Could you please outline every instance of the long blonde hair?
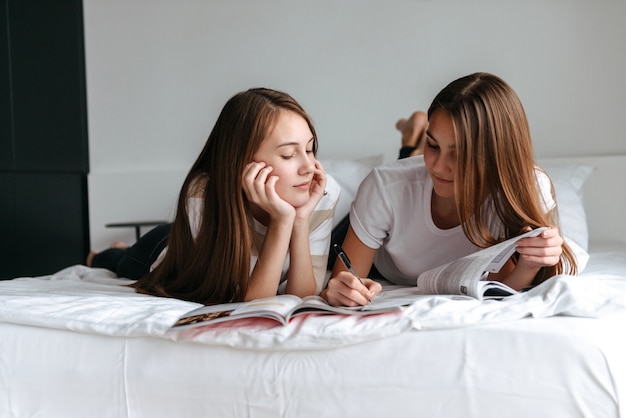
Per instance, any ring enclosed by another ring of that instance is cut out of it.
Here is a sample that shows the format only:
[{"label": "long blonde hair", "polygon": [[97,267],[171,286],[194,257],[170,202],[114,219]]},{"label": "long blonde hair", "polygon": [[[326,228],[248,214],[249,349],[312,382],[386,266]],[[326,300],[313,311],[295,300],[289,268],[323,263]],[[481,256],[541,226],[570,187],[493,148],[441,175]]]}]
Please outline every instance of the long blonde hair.
[{"label": "long blonde hair", "polygon": [[[247,291],[253,242],[251,229],[252,221],[249,202],[243,191],[243,173],[244,169],[276,123],[280,111],[287,110],[302,116],[308,124],[314,138],[313,151],[317,153],[317,137],[311,119],[295,99],[283,92],[264,88],[255,88],[235,95],[224,106],[200,154],[188,173],[179,195],[176,216],[169,234],[166,253],[161,263],[151,272],[139,280],[135,285],[137,292],[183,299],[208,304],[243,300]],[[192,195],[201,196],[203,203],[202,218],[196,238],[192,237],[187,200]]]},{"label": "long blonde hair", "polygon": [[[536,174],[530,131],[526,115],[518,96],[510,86],[497,76],[487,73],[474,73],[451,82],[434,99],[428,111],[429,118],[436,109],[445,110],[452,118],[457,144],[457,151],[455,192],[457,208],[465,235],[476,245],[485,247],[520,234],[527,227],[534,228],[547,225],[558,225],[558,212],[556,208],[546,213]],[[577,263],[572,251],[564,242],[562,255],[558,265],[542,268],[534,280],[535,285],[556,274],[577,274]],[[492,208],[504,227],[505,237],[494,237],[488,227],[488,218]]]}]

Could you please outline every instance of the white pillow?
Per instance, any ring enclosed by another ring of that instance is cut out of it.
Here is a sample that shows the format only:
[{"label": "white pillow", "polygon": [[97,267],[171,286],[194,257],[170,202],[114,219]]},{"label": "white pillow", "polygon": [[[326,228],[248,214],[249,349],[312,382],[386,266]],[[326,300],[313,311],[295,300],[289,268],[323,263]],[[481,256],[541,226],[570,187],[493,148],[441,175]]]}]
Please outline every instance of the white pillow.
[{"label": "white pillow", "polygon": [[340,197],[335,212],[333,220],[333,227],[345,217],[349,213],[352,202],[356,196],[359,185],[369,172],[376,166],[381,164],[383,160],[382,154],[373,156],[355,159],[331,159],[319,158],[326,172],[332,176],[341,187]]},{"label": "white pillow", "polygon": [[585,182],[594,169],[592,166],[569,163],[563,163],[546,161],[542,164],[539,160],[540,167],[544,169],[552,180],[554,186],[562,231],[563,235],[586,251],[588,250],[588,240],[589,236],[585,211],[583,203],[583,187]]}]

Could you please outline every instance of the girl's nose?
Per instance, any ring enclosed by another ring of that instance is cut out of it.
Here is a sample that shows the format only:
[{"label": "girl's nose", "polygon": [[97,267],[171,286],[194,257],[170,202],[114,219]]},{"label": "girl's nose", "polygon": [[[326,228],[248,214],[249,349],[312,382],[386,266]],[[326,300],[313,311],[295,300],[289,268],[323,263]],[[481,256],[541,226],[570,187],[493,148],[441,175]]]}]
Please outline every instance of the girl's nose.
[{"label": "girl's nose", "polygon": [[450,158],[445,155],[439,155],[436,159],[432,167],[436,170],[435,171],[443,174],[444,173],[448,173],[452,171],[453,163]]},{"label": "girl's nose", "polygon": [[300,170],[299,170],[301,174],[307,174],[314,171],[315,169],[315,160],[312,158],[307,154],[301,161]]}]

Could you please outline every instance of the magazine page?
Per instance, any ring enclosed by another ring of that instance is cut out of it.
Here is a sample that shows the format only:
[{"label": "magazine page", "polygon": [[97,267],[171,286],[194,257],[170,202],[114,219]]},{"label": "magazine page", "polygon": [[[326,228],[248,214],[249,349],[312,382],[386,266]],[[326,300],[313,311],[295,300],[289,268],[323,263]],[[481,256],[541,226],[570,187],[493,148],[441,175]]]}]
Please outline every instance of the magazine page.
[{"label": "magazine page", "polygon": [[478,299],[482,299],[481,280],[485,279],[488,273],[498,272],[515,251],[515,243],[521,238],[538,235],[547,228],[542,227],[520,235],[451,262],[447,264],[422,273],[418,276],[417,286],[422,294],[461,294],[471,296]]},{"label": "magazine page", "polygon": [[175,330],[196,326],[215,323],[242,318],[255,317],[271,318],[276,320],[283,324],[286,324],[286,318],[293,309],[303,300],[298,297],[293,295],[276,295],[278,296],[257,299],[247,302],[232,303],[204,306],[190,312],[181,317],[171,328]]},{"label": "magazine page", "polygon": [[478,289],[479,282],[482,278],[489,261],[479,255],[479,253],[464,257],[446,265],[424,272],[418,276],[417,286],[422,294],[443,294],[452,295],[461,294],[479,298]]},{"label": "magazine page", "polygon": [[407,306],[419,299],[424,297],[416,286],[394,286],[391,288],[385,288],[372,300],[370,304],[361,307],[361,310],[367,312],[387,311],[395,307],[400,307]]},{"label": "magazine page", "polygon": [[516,242],[520,239],[527,237],[532,237],[540,235],[544,231],[548,229],[547,227],[540,227],[505,241],[483,250],[486,254],[489,254],[489,263],[484,271],[491,273],[498,273],[502,267],[513,254],[515,252]]},{"label": "magazine page", "polygon": [[300,305],[295,310],[292,316],[308,313],[334,313],[339,314],[362,315],[399,311],[403,306],[407,306],[424,295],[420,295],[416,287],[397,286],[392,289],[384,290],[380,293],[367,305],[354,307],[336,306],[331,306],[322,298],[318,296],[309,296],[305,297]]}]

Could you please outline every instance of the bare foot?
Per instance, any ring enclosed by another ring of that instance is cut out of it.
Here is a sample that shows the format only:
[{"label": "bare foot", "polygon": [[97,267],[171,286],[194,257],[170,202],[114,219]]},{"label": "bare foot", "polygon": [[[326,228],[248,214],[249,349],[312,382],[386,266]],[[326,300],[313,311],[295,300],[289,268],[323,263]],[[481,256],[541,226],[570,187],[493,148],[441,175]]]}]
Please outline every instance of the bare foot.
[{"label": "bare foot", "polygon": [[403,147],[406,146],[414,147],[415,149],[411,154],[411,156],[424,154],[423,152],[425,141],[425,136],[428,124],[428,119],[426,113],[422,111],[416,111],[407,119],[399,119],[396,123],[396,128],[401,132],[402,136],[401,142]]},{"label": "bare foot", "polygon": [[91,267],[92,265],[93,259],[97,252],[92,250],[93,251],[90,251],[87,257],[86,262],[86,266]]},{"label": "bare foot", "polygon": [[115,241],[110,244],[110,248],[126,249],[128,246],[127,244],[121,241]]}]

